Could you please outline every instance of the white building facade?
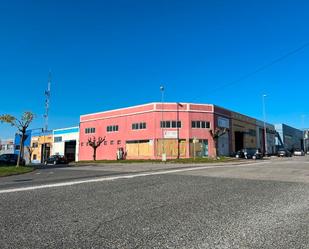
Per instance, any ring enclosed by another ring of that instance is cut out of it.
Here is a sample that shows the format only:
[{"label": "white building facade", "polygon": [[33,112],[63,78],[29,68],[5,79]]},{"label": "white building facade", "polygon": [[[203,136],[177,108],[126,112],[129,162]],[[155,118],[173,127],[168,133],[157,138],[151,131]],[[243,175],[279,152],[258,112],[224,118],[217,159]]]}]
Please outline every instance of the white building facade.
[{"label": "white building facade", "polygon": [[69,128],[65,128],[53,130],[53,139],[52,154],[55,155],[61,155],[65,157],[68,161],[78,161],[79,136],[79,127],[71,127]]}]

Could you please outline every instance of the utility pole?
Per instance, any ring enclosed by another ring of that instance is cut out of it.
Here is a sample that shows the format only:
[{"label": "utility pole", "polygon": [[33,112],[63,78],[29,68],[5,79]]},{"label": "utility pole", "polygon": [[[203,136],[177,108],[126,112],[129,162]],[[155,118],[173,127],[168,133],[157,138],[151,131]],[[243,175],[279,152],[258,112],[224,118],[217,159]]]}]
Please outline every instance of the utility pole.
[{"label": "utility pole", "polygon": [[164,109],[164,105],[163,107],[164,101],[164,86],[160,86],[161,96],[161,120],[162,128],[161,126],[162,138],[162,149],[161,151],[162,161],[166,161],[165,147],[164,140],[164,126],[165,126],[163,117]]},{"label": "utility pole", "polygon": [[267,137],[266,122],[266,114],[265,101],[265,97],[268,95],[264,94],[262,96],[263,111],[264,127],[264,141],[265,145],[264,143],[265,147],[265,157],[268,153],[267,142]]},{"label": "utility pole", "polygon": [[301,115],[302,121],[303,136],[303,145],[304,153],[306,153],[306,134],[305,123],[305,119],[306,115]]}]

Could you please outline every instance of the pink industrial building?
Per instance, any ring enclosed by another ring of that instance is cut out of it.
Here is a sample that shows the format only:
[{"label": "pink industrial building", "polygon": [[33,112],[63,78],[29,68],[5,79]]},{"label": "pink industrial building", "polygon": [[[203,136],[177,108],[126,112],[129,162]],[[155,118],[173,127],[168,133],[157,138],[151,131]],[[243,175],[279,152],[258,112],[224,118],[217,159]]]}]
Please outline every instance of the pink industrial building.
[{"label": "pink industrial building", "polygon": [[[80,116],[80,133],[79,160],[92,160],[93,150],[88,143],[88,138],[97,138],[101,137],[106,139],[97,150],[97,160],[104,159],[117,159],[117,150],[123,150],[127,159],[160,159],[162,156],[162,152],[169,158],[175,158],[178,156],[185,158],[192,157],[193,153],[197,156],[212,156],[214,153],[214,142],[210,134],[210,130],[216,128],[217,126],[230,128],[231,118],[231,112],[227,110],[214,105],[204,104],[178,103],[150,103],[148,104],[84,115]],[[218,145],[219,151],[221,155],[229,155],[231,151],[231,135],[229,131],[223,136],[219,138]]]}]

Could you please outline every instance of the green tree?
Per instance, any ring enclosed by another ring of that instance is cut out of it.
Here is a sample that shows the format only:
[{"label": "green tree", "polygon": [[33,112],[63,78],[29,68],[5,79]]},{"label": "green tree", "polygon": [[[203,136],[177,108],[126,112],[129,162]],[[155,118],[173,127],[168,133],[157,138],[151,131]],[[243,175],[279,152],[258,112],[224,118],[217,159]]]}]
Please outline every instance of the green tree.
[{"label": "green tree", "polygon": [[21,158],[24,154],[24,143],[27,138],[26,133],[26,131],[30,124],[33,120],[35,115],[31,112],[27,111],[28,112],[24,112],[20,119],[17,118],[9,114],[0,115],[0,122],[3,123],[7,123],[14,127],[15,127],[18,129],[20,137],[21,137],[20,142],[20,149],[16,166],[19,167],[21,159]]}]

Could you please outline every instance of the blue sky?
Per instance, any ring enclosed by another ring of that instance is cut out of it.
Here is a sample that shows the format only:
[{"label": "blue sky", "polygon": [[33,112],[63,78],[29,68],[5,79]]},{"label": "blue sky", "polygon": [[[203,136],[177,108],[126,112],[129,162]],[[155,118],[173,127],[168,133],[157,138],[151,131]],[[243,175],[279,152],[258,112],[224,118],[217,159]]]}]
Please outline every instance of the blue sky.
[{"label": "blue sky", "polygon": [[[0,2],[0,85],[1,97],[0,114],[5,113],[19,115],[26,110],[31,110],[37,114],[32,128],[43,127],[44,99],[44,91],[47,86],[48,70],[52,71],[52,91],[49,128],[58,128],[78,125],[79,115],[94,112],[140,104],[160,100],[160,84],[165,84],[165,101],[213,103],[254,117],[262,119],[262,94],[266,93],[267,121],[274,123],[285,123],[298,127],[309,126],[309,103],[307,99],[309,91],[309,47],[258,73],[249,78],[228,87],[224,86],[228,83],[234,81],[309,41],[308,16],[309,2],[296,0],[222,1],[184,1],[178,0],[114,1],[17,1],[12,0]],[[0,124],[0,137],[12,137],[15,129]],[[301,115],[306,115],[302,122]]]}]

